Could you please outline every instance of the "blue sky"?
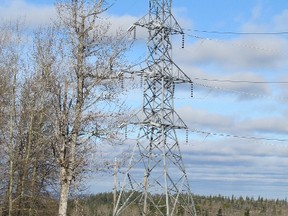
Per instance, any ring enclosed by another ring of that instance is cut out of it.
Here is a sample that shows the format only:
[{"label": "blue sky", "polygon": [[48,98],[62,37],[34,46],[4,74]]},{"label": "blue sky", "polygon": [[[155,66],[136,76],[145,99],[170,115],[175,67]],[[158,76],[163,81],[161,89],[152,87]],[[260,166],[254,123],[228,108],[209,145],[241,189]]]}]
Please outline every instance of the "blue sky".
[{"label": "blue sky", "polygon": [[[194,90],[194,98],[189,98],[190,90],[189,86],[178,88],[175,103],[179,114],[191,129],[189,136],[189,144],[181,145],[185,164],[188,171],[192,191],[197,194],[212,194],[252,196],[256,197],[260,196],[278,198],[286,198],[288,193],[288,141],[274,141],[273,139],[288,139],[288,125],[285,120],[288,113],[288,103],[287,83],[279,83],[279,81],[288,81],[288,34],[276,34],[272,35],[258,34],[254,35],[236,34],[216,34],[211,31],[226,32],[288,32],[288,0],[175,0],[173,10],[174,14],[186,33],[186,40],[185,49],[181,49],[181,45],[176,38],[174,45],[174,61],[195,81]],[[0,20],[14,19],[19,16],[25,17],[28,25],[34,26],[47,24],[56,15],[53,6],[53,1],[43,0],[4,0],[0,7]],[[106,14],[113,26],[127,29],[134,22],[147,13],[148,0],[115,0],[114,5]],[[111,175],[99,175],[91,189],[95,191],[110,190],[113,184]],[[141,58],[145,52],[138,52],[145,44],[143,32],[139,31],[137,36],[138,40],[132,52],[135,57],[134,61]],[[141,94],[131,96],[128,92],[127,99],[141,107]],[[249,82],[221,82],[212,80],[251,81]],[[251,139],[251,137],[268,139]]]}]

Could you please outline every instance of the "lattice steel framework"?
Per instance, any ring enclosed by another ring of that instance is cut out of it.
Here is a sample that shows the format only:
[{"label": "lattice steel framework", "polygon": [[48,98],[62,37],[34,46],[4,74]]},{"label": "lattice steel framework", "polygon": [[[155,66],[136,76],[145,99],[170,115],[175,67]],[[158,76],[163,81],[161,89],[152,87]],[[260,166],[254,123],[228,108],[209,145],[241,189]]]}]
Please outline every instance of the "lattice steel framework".
[{"label": "lattice steel framework", "polygon": [[168,216],[177,215],[189,215],[196,216],[196,213],[191,192],[183,162],[182,155],[179,146],[176,130],[188,128],[174,110],[174,97],[175,84],[188,83],[192,83],[191,79],[172,61],[172,51],[171,36],[177,34],[184,35],[184,32],[172,14],[171,9],[172,0],[149,0],[149,13],[133,25],[133,28],[139,26],[148,29],[148,40],[147,45],[148,55],[145,68],[137,72],[143,79],[144,84],[143,103],[143,119],[133,123],[141,125],[134,151],[118,199],[113,215],[130,215],[128,206],[138,206],[140,215],[147,216],[164,215]]}]

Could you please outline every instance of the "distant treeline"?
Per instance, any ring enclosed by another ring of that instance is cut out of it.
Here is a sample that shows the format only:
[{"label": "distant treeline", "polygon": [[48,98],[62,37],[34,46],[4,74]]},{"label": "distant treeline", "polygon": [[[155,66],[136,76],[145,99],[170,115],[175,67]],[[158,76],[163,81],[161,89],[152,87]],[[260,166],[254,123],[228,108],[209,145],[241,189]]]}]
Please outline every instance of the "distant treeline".
[{"label": "distant treeline", "polygon": [[[288,216],[288,205],[287,200],[273,199],[267,199],[260,197],[256,198],[246,197],[227,197],[219,195],[217,196],[204,196],[194,195],[194,201],[198,216]],[[101,193],[94,195],[87,195],[75,200],[70,200],[69,205],[69,216],[77,216],[81,215],[86,216],[112,216],[113,210],[113,193]],[[136,204],[129,207],[125,213],[125,216],[138,216],[139,214],[138,206]],[[176,216],[186,216],[185,212],[179,212]]]}]

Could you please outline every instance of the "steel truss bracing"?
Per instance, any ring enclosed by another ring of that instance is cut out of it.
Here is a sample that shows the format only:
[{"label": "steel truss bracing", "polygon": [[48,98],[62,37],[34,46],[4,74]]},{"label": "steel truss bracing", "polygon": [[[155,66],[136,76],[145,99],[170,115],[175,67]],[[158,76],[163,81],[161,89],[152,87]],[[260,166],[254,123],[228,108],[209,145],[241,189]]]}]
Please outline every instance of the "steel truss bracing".
[{"label": "steel truss bracing", "polygon": [[184,35],[183,31],[171,13],[171,8],[172,0],[149,0],[149,13],[134,24],[134,27],[140,26],[148,29],[148,40],[147,44],[148,56],[146,63],[146,68],[137,72],[143,79],[144,84],[143,105],[143,119],[138,122],[133,122],[140,126],[137,142],[121,189],[113,215],[132,215],[128,208],[137,206],[141,216],[164,215],[168,216],[177,215],[189,215],[196,216],[196,213],[180,149],[176,131],[180,129],[187,129],[186,125],[174,110],[174,97],[175,84],[188,83],[193,83],[178,66],[172,61],[172,51],[171,36],[175,34],[180,34]]}]

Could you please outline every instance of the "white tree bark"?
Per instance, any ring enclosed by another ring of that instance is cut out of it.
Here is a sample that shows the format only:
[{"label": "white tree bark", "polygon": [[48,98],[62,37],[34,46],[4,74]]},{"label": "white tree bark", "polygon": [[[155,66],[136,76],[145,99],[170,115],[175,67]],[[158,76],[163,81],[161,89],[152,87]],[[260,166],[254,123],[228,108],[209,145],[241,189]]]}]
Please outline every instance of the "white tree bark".
[{"label": "white tree bark", "polygon": [[[97,118],[102,111],[97,110],[96,102],[113,100],[113,93],[106,97],[96,94],[102,84],[105,90],[113,92],[114,87],[111,77],[113,65],[119,66],[121,55],[126,49],[126,44],[116,36],[113,36],[108,32],[109,26],[98,20],[98,16],[106,10],[104,7],[105,0],[59,0],[57,7],[59,15],[66,37],[65,46],[70,48],[67,55],[69,64],[71,68],[65,79],[65,84],[62,83],[62,89],[57,96],[59,99],[58,112],[60,116],[57,121],[58,129],[56,133],[58,143],[54,145],[55,152],[60,168],[60,181],[61,187],[59,205],[59,216],[66,216],[67,212],[67,205],[70,187],[77,176],[77,170],[85,156],[79,157],[78,150],[79,146],[86,142],[83,139],[79,140],[80,135],[86,134],[86,137],[97,136],[100,134],[97,127]],[[108,129],[100,135],[106,136],[110,133]],[[105,84],[100,83],[105,79]],[[93,111],[87,111],[93,107]]]}]

